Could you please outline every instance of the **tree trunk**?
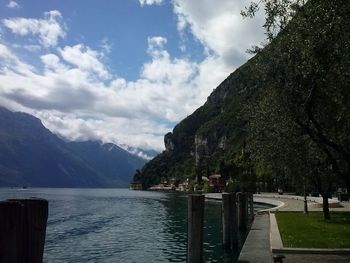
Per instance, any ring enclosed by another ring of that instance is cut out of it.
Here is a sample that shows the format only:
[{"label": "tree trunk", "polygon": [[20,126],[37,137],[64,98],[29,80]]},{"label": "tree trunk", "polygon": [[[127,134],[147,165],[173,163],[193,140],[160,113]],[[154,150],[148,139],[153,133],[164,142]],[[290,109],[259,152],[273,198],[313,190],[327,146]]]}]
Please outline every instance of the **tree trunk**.
[{"label": "tree trunk", "polygon": [[328,199],[328,194],[322,194],[323,202],[323,210],[324,218],[325,220],[329,220],[330,218],[329,206]]},{"label": "tree trunk", "polygon": [[348,169],[346,175],[347,176],[343,176],[346,178],[345,181],[348,195],[349,193],[350,195],[350,160],[348,163]]}]

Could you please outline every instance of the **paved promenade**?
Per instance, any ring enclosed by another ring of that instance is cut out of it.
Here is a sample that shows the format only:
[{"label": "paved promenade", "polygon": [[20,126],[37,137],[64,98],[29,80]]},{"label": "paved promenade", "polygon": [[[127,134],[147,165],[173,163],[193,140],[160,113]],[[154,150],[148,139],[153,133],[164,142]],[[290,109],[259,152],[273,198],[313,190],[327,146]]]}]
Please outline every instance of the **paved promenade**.
[{"label": "paved promenade", "polygon": [[[272,211],[276,210],[281,211],[303,211],[304,205],[303,197],[299,196],[289,195],[290,194],[281,195],[270,193],[264,193],[260,194],[254,194],[254,201],[264,203],[270,204],[277,207],[270,209]],[[330,211],[350,211],[350,202],[340,202],[336,199],[329,199],[330,207]],[[322,211],[322,197],[308,197],[308,211]],[[212,193],[208,194],[204,194],[206,198],[211,199],[221,200],[221,193]]]},{"label": "paved promenade", "polygon": [[[249,263],[271,262],[270,246],[270,222],[266,213],[262,213],[261,215],[257,215],[251,230],[244,245],[238,262],[243,263]],[[303,197],[290,195],[279,195],[267,193],[254,195],[254,201],[275,205],[276,207],[271,209],[276,211],[303,211],[304,207]],[[350,255],[337,255],[303,254],[295,254],[285,254],[285,258],[284,263],[308,263],[312,262],[323,263],[350,263]],[[350,211],[350,202],[339,202],[335,199],[330,199],[331,206],[339,206],[337,207],[330,207],[330,211]],[[308,197],[308,207],[309,211],[322,211],[322,198],[312,198]],[[205,198],[217,199],[221,199],[221,194],[208,194]]]},{"label": "paved promenade", "polygon": [[269,237],[270,232],[269,227],[269,217],[268,213],[263,213],[265,214],[260,214],[255,217],[253,224],[242,249],[237,263],[271,263],[270,242]]},{"label": "paved promenade", "polygon": [[[277,209],[279,211],[303,211],[304,207],[303,197],[290,195],[279,195],[273,194],[266,193],[262,194],[254,194],[254,199],[264,200],[268,203],[272,203],[268,201],[270,200],[283,202],[285,204]],[[308,197],[308,211],[322,211],[322,198],[312,198]],[[330,205],[331,203],[335,206],[337,204],[341,205],[339,207],[330,207],[330,211],[350,211],[350,202],[340,202],[336,199],[329,199]]]},{"label": "paved promenade", "polygon": [[[284,263],[296,263],[294,262],[303,263],[308,263],[312,262],[323,263],[350,263],[350,255],[331,255],[309,254],[285,254]],[[266,200],[269,204],[269,200],[279,201],[285,204],[278,208],[278,211],[303,211],[304,207],[304,202],[302,198],[288,195],[262,194],[254,195],[254,198],[260,200]],[[322,211],[321,199],[316,199],[308,198],[308,206],[308,211]],[[339,201],[334,199],[329,201],[334,204],[339,204],[339,207],[331,207],[330,210],[333,211],[350,211],[350,202],[337,202]],[[270,239],[270,236],[265,236],[266,239]],[[266,224],[265,227],[271,227]],[[255,262],[251,261],[249,262]],[[260,261],[255,261],[256,262]]]}]

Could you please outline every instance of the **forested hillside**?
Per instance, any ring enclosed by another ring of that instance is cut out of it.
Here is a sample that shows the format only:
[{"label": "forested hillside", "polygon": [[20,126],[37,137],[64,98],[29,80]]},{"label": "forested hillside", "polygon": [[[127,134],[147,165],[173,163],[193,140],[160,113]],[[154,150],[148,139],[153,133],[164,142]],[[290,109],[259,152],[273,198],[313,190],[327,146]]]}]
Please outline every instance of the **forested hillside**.
[{"label": "forested hillside", "polygon": [[335,187],[344,186],[350,188],[350,84],[350,1],[325,1],[315,0],[309,2],[304,6],[298,6],[294,17],[266,47],[258,51],[254,57],[235,71],[214,90],[204,105],[178,124],[171,133],[166,134],[164,139],[166,150],[144,166],[141,172],[134,175],[134,180],[140,180],[145,187],[158,183],[164,178],[190,179],[200,181],[201,176],[219,173],[236,184],[236,188],[255,190],[274,190],[279,187],[294,191],[302,191],[304,185],[310,190],[316,189],[322,193],[330,193]]}]

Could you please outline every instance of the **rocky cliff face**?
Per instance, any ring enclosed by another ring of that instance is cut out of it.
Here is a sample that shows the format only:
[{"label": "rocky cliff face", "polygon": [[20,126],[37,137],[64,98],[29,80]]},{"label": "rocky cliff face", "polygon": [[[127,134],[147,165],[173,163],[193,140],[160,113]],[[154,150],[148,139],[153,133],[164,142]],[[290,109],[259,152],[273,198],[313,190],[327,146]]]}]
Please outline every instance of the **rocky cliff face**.
[{"label": "rocky cliff face", "polygon": [[181,179],[179,180],[188,178],[193,179],[197,173],[212,173],[219,172],[221,160],[232,160],[236,155],[240,153],[244,142],[246,125],[247,121],[244,114],[247,110],[247,106],[252,103],[256,99],[263,77],[257,68],[263,56],[259,55],[252,59],[233,73],[216,88],[208,98],[205,104],[177,125],[172,132],[165,135],[164,140],[166,150],[155,158],[145,165],[137,179],[143,181],[146,187],[152,184],[160,182],[160,178],[168,178],[175,177]]},{"label": "rocky cliff face", "polygon": [[216,130],[214,130],[210,132],[205,134],[201,133],[197,133],[195,134],[194,145],[195,150],[194,152],[195,164],[198,165],[202,162],[200,161],[207,159],[216,152],[220,150],[224,150],[226,145],[226,141],[227,139],[226,135],[222,135],[221,137],[218,136]]},{"label": "rocky cliff face", "polygon": [[173,134],[171,132],[167,133],[164,137],[164,140],[165,148],[167,152],[172,152],[174,149]]}]

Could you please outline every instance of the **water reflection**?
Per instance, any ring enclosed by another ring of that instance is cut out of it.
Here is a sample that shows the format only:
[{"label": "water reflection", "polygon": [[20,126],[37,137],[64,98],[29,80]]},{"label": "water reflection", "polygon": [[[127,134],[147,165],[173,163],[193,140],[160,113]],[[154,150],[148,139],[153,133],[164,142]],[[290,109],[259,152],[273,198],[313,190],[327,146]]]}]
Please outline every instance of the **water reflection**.
[{"label": "water reflection", "polygon": [[[28,189],[24,191],[17,189],[0,189],[0,199],[27,197],[35,196],[49,199],[49,215],[44,258],[44,262],[185,262],[187,246],[187,199],[185,195],[150,192],[131,191],[124,189]],[[238,252],[236,251],[226,253],[223,249],[221,243],[221,202],[207,201],[205,208],[204,250],[205,262],[235,262]]]},{"label": "water reflection", "polygon": [[[238,257],[239,250],[246,235],[246,233],[240,233],[239,248],[235,251],[225,251],[222,246],[221,215],[221,202],[213,201],[206,201],[205,207],[204,230],[204,244],[203,246],[205,262],[235,262]],[[169,194],[167,199],[163,199],[163,203],[166,208],[167,216],[165,222],[167,227],[165,231],[170,234],[168,244],[171,247],[178,247],[179,250],[175,257],[167,248],[165,252],[170,255],[167,258],[168,262],[186,262],[187,236],[187,195]]]}]

